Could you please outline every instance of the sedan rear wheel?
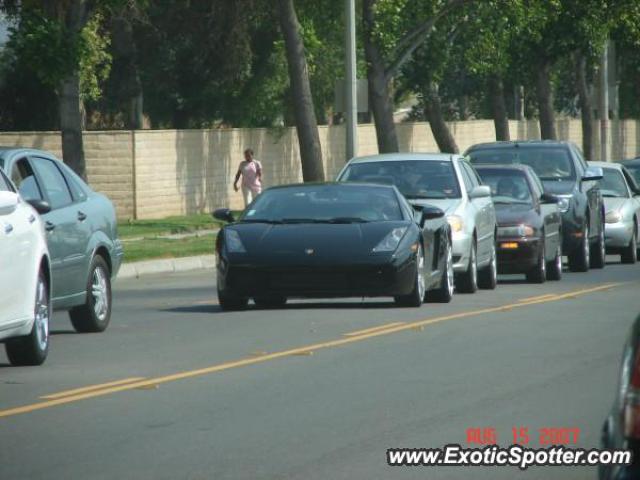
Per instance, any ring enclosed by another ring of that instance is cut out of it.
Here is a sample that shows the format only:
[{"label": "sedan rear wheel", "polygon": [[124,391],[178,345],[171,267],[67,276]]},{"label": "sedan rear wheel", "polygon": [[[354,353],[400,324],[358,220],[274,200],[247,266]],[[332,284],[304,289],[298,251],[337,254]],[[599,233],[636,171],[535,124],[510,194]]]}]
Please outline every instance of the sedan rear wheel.
[{"label": "sedan rear wheel", "polygon": [[559,243],[556,249],[556,253],[553,260],[547,264],[547,280],[551,280],[556,281],[562,279],[562,249]]},{"label": "sedan rear wheel", "polygon": [[80,333],[97,332],[101,332],[106,329],[110,321],[112,302],[112,297],[110,277],[110,270],[105,260],[101,256],[97,255],[92,259],[86,290],[85,303],[70,310],[69,314],[71,322],[75,330]]},{"label": "sedan rear wheel", "polygon": [[51,310],[47,283],[46,279],[41,272],[38,278],[35,297],[34,320],[33,326],[29,335],[7,340],[5,346],[7,355],[11,364],[17,366],[22,366],[39,365],[43,363],[48,355],[49,343],[49,325]]},{"label": "sedan rear wheel", "polygon": [[621,253],[621,262],[625,264],[632,264],[636,263],[637,259],[637,244],[636,233],[634,232],[628,246],[623,249]]},{"label": "sedan rear wheel", "polygon": [[545,252],[544,243],[542,243],[539,254],[539,257],[536,265],[530,270],[526,274],[526,278],[528,282],[533,283],[544,283],[546,279],[546,257]]},{"label": "sedan rear wheel", "polygon": [[426,292],[425,271],[425,262],[424,253],[421,245],[419,245],[416,255],[416,270],[413,290],[410,294],[401,296],[396,296],[395,301],[398,306],[407,307],[419,307],[422,305]]},{"label": "sedan rear wheel", "polygon": [[457,290],[462,293],[475,293],[478,288],[477,256],[476,255],[476,245],[474,240],[471,246],[469,263],[467,271],[458,275],[456,281]]},{"label": "sedan rear wheel", "polygon": [[605,227],[601,227],[596,243],[592,247],[591,257],[590,264],[591,268],[600,269],[604,268],[606,263],[605,237],[604,228]]},{"label": "sedan rear wheel", "polygon": [[492,290],[496,288],[497,284],[497,263],[496,248],[494,243],[492,246],[491,259],[488,265],[482,269],[479,273],[478,280],[478,284],[479,288]]}]

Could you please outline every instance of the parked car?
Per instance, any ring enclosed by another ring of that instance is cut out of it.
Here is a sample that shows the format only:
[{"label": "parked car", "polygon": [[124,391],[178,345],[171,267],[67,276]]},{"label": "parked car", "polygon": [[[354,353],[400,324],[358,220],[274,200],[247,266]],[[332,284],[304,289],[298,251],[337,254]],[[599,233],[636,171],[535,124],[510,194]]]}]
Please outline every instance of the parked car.
[{"label": "parked car", "polygon": [[600,182],[600,189],[604,198],[605,208],[605,241],[607,253],[620,254],[622,263],[636,263],[638,254],[638,236],[640,232],[640,190],[629,171],[619,163],[597,162],[589,162],[591,166],[603,168],[603,178]]},{"label": "parked car", "polygon": [[244,308],[251,296],[259,307],[275,307],[284,305],[289,297],[369,297],[392,296],[398,305],[418,307],[426,300],[449,302],[453,293],[453,275],[450,230],[442,209],[426,206],[415,211],[393,186],[383,185],[324,183],[273,187],[263,192],[236,220],[228,209],[216,210],[214,217],[229,222],[219,233],[216,242],[218,299],[223,310]]},{"label": "parked car", "polygon": [[535,173],[530,167],[522,165],[480,165],[475,168],[484,183],[491,188],[497,219],[497,256],[499,273],[511,274],[524,273],[529,282],[542,283],[546,280],[560,280],[562,276],[562,249],[561,216],[557,203],[557,197],[544,191],[544,187]]},{"label": "parked car", "polygon": [[515,141],[513,142],[497,142],[474,145],[466,153],[473,165],[488,164],[521,164],[530,166],[541,180],[546,191],[559,197],[559,207],[562,214],[563,254],[568,256],[570,270],[578,272],[586,272],[590,268],[605,268],[605,248],[604,231],[605,217],[604,204],[598,183],[604,172],[598,167],[589,167],[577,147],[570,142],[550,141]]},{"label": "parked car", "polygon": [[634,158],[636,159],[625,160],[620,163],[627,168],[627,169],[633,176],[635,183],[640,186],[640,157]]},{"label": "parked car", "polygon": [[603,426],[601,438],[601,447],[605,449],[629,449],[632,453],[632,465],[600,465],[599,472],[599,480],[634,480],[640,478],[640,315],[634,323],[628,335],[623,349],[618,386],[613,404]]},{"label": "parked car", "polygon": [[39,365],[45,361],[49,348],[50,291],[51,283],[50,261],[42,223],[35,209],[22,199],[4,173],[0,171],[0,341],[4,342],[7,355],[12,365]]},{"label": "parked car", "polygon": [[483,185],[471,165],[458,155],[440,154],[402,153],[361,157],[350,160],[336,178],[342,182],[371,182],[394,184],[411,204],[418,207],[432,205],[444,209],[453,234],[453,258],[457,290],[466,293],[473,293],[479,288],[494,289],[497,282],[497,267],[495,243],[496,233],[496,218],[489,188]]},{"label": "parked car", "polygon": [[111,280],[117,274],[123,255],[122,245],[118,238],[115,210],[111,202],[104,196],[95,192],[69,168],[51,154],[39,150],[16,148],[0,148],[0,165],[18,188],[20,194],[41,213],[51,258],[52,286],[52,308],[69,310],[69,317],[77,332],[98,332],[106,329],[110,321],[112,305]]}]

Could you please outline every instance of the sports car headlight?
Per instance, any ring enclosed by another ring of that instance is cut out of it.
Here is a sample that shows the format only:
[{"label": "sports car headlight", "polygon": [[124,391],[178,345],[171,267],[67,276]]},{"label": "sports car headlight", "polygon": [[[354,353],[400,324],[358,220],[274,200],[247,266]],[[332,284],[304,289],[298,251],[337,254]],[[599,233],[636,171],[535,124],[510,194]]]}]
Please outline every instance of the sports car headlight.
[{"label": "sports car headlight", "polygon": [[229,252],[234,253],[246,253],[246,250],[237,231],[233,230],[225,230],[226,238],[226,245]]},{"label": "sports car headlight", "polygon": [[459,232],[463,230],[464,226],[464,222],[462,218],[460,216],[456,215],[448,215],[447,220],[453,233]]},{"label": "sports car headlight", "polygon": [[374,247],[372,251],[377,253],[382,252],[392,252],[396,250],[408,227],[398,227],[400,228],[395,228],[382,239],[376,247]]},{"label": "sports car headlight", "polygon": [[505,227],[498,227],[498,235],[502,237],[526,237],[533,236],[535,232],[534,228],[528,225],[521,224],[521,225]]},{"label": "sports car headlight", "polygon": [[570,207],[571,203],[571,196],[558,196],[558,202],[557,204],[559,208],[560,212],[564,213],[568,211]]},{"label": "sports car headlight", "polygon": [[606,213],[605,218],[605,222],[610,224],[617,223],[621,221],[622,221],[622,214],[618,211],[610,211]]}]

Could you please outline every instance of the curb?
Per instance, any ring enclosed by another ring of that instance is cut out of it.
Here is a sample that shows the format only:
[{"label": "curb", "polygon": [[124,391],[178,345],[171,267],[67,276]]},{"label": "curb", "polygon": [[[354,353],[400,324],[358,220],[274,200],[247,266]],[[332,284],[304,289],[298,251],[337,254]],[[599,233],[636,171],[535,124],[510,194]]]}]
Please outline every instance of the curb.
[{"label": "curb", "polygon": [[172,273],[215,268],[216,262],[215,255],[204,255],[200,256],[196,256],[166,259],[141,261],[137,262],[123,263],[117,275],[117,279],[138,278],[149,274]]}]

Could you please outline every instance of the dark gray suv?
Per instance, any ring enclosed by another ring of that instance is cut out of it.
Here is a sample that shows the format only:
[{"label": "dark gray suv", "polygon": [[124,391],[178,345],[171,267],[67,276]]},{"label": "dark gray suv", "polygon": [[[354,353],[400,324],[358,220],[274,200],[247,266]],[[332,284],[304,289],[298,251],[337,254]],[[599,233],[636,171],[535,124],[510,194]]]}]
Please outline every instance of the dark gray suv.
[{"label": "dark gray suv", "polygon": [[570,142],[552,141],[515,141],[513,142],[497,142],[474,145],[466,153],[472,164],[520,164],[530,166],[540,178],[546,191],[559,197],[559,206],[562,216],[563,253],[568,256],[570,270],[583,273],[590,268],[603,268],[605,264],[605,245],[604,236],[605,214],[604,204],[598,182],[603,176],[602,168],[589,167],[578,148]]}]

